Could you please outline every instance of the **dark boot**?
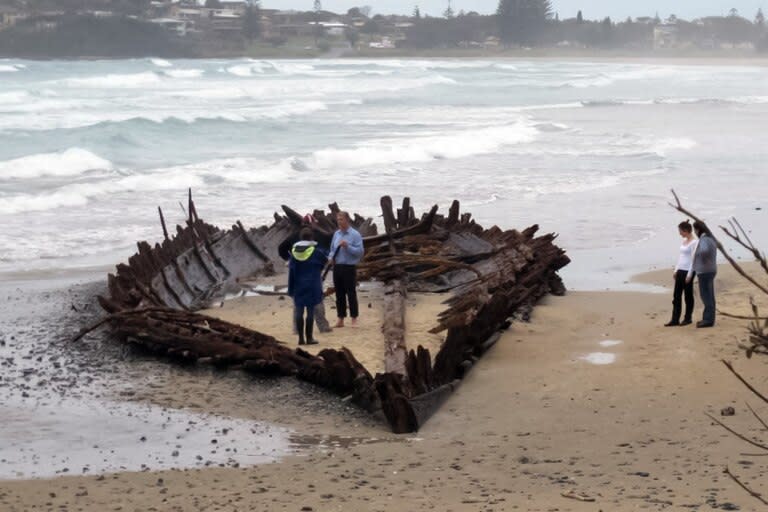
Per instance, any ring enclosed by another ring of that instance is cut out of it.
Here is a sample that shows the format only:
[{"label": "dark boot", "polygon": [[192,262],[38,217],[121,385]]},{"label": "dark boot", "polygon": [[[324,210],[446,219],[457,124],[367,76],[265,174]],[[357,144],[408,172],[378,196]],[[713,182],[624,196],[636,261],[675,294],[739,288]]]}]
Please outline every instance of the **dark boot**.
[{"label": "dark boot", "polygon": [[305,329],[306,337],[306,344],[309,345],[313,345],[318,344],[318,341],[314,339],[313,334],[313,328],[314,326],[312,321],[306,323]]},{"label": "dark boot", "polygon": [[303,317],[295,317],[295,325],[298,333],[299,339],[298,345],[306,345],[304,334],[304,321]]}]

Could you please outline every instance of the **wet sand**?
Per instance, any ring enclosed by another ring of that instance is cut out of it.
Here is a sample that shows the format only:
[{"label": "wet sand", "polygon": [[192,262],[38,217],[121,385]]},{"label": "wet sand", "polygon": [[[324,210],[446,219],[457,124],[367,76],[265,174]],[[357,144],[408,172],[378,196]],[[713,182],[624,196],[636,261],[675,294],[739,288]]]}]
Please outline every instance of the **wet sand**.
[{"label": "wet sand", "polygon": [[[294,439],[304,447],[299,454],[275,463],[251,467],[197,469],[5,482],[0,483],[0,509],[12,511],[43,510],[316,510],[560,511],[637,510],[756,510],[758,504],[722,474],[725,464],[756,488],[764,483],[768,460],[744,455],[756,451],[710,422],[704,412],[718,416],[722,407],[733,406],[737,414],[724,420],[742,432],[760,435],[744,401],[767,413],[720,363],[721,358],[733,360],[740,372],[765,387],[765,358],[747,360],[736,344],[745,337],[744,322],[720,317],[716,329],[663,328],[670,310],[669,295],[613,292],[576,292],[561,298],[549,298],[535,310],[530,324],[515,323],[481,361],[440,411],[416,435],[394,436],[370,418],[347,409],[334,398],[283,379],[266,384],[235,376],[176,369],[138,387],[133,398],[175,407],[268,420],[295,428]],[[731,311],[743,307],[748,289],[725,270],[718,281],[720,306]],[[639,278],[643,281],[670,285],[667,271]],[[561,495],[571,490],[597,500],[588,504]]]}]

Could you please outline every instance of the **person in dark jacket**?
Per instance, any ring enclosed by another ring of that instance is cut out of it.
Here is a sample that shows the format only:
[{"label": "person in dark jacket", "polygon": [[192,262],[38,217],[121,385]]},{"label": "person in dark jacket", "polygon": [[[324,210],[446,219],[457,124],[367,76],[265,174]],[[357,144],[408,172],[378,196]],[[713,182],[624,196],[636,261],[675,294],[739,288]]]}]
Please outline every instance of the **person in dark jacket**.
[{"label": "person in dark jacket", "polygon": [[[292,235],[285,239],[278,247],[278,252],[281,258],[287,262],[291,260],[291,251],[295,243],[300,241],[300,233],[303,228],[310,228],[317,223],[311,213],[304,216],[301,229],[295,231]],[[327,333],[333,331],[327,319],[323,300],[315,307],[314,316],[314,320],[317,327],[321,333]],[[332,234],[326,233],[319,229],[312,229],[314,235],[320,249],[327,252],[331,244]]]},{"label": "person in dark jacket", "polygon": [[702,320],[696,323],[696,327],[703,328],[713,327],[715,323],[716,302],[715,298],[714,281],[717,271],[717,245],[708,228],[703,222],[697,221],[692,225],[699,240],[693,258],[693,264],[686,281],[691,282],[694,274],[698,278],[700,294],[704,308]]},{"label": "person in dark jacket", "polygon": [[[294,321],[299,339],[299,345],[310,345],[319,343],[313,337],[314,315],[315,307],[323,300],[322,279],[322,272],[328,257],[326,253],[317,246],[311,229],[305,227],[300,234],[301,241],[295,243],[291,250],[291,257],[289,261],[289,281],[288,292],[294,302]],[[304,316],[306,309],[306,323]]]}]

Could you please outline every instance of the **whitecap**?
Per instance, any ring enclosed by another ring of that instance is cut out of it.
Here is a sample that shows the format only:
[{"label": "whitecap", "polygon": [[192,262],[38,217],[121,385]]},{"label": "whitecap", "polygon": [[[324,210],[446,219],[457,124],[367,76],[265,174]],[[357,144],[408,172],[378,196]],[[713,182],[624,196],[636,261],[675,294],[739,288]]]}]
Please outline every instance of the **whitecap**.
[{"label": "whitecap", "polygon": [[357,168],[375,165],[386,165],[401,162],[423,162],[439,159],[452,159],[496,152],[504,146],[531,142],[539,131],[528,122],[519,121],[515,124],[460,131],[443,135],[413,136],[406,140],[372,140],[353,148],[329,148],[317,151],[312,155],[317,167],[326,169],[341,168]]},{"label": "whitecap", "polygon": [[167,60],[158,58],[153,58],[149,60],[155,66],[164,68],[173,66],[173,64]]},{"label": "whitecap", "polygon": [[201,76],[206,72],[201,69],[175,69],[173,70],[167,70],[162,72],[163,75],[168,76],[174,78],[196,78]]},{"label": "whitecap", "polygon": [[154,72],[141,72],[143,73],[125,74],[112,74],[83,78],[74,78],[64,79],[59,82],[65,85],[72,87],[101,88],[131,88],[142,87],[150,85],[155,85],[161,82],[160,76]]},{"label": "whitecap", "polygon": [[131,175],[117,179],[112,178],[88,183],[77,183],[63,186],[54,191],[40,194],[21,194],[0,198],[0,214],[11,214],[23,212],[51,210],[62,207],[74,207],[86,205],[91,199],[124,192],[136,193],[169,190],[185,190],[189,188],[203,187],[204,181],[201,176],[191,174],[180,168],[166,172],[157,172]]},{"label": "whitecap", "polygon": [[20,66],[16,65],[12,65],[0,64],[0,73],[8,73],[17,72],[21,69],[22,69]]},{"label": "whitecap", "polygon": [[114,168],[112,163],[87,150],[79,148],[70,148],[62,152],[37,154],[6,161],[0,163],[0,179],[16,178],[27,179],[45,176],[75,176],[93,170],[110,170]]},{"label": "whitecap", "polygon": [[668,152],[678,150],[690,150],[697,146],[697,142],[691,138],[685,137],[673,137],[669,138],[665,138],[656,140],[650,142],[650,151],[664,157]]},{"label": "whitecap", "polygon": [[0,92],[0,105],[7,105],[12,104],[21,103],[29,99],[30,97],[29,93],[25,91],[10,91],[6,92]]}]

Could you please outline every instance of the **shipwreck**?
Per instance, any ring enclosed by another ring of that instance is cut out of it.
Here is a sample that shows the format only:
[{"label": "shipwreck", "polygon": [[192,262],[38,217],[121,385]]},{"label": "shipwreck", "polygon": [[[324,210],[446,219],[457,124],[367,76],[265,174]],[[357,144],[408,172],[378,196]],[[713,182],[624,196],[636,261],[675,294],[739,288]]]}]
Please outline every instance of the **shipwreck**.
[{"label": "shipwreck", "polygon": [[[352,225],[364,236],[365,254],[358,271],[360,281],[379,281],[384,290],[381,351],[385,371],[372,375],[348,348],[320,350],[316,355],[272,336],[199,313],[207,303],[246,282],[258,282],[259,277],[288,272],[279,254],[280,245],[300,231],[303,216],[285,205],[270,226],[246,229],[239,220],[229,229],[221,229],[202,221],[189,191],[186,224],[170,235],[162,211],[158,208],[164,239],[153,246],[144,241],[138,243],[138,252],[108,276],[108,295],[97,298],[106,315],[96,324],[82,330],[76,339],[104,325],[122,342],[137,345],[166,358],[265,375],[290,376],[318,385],[385,419],[395,433],[413,432],[423,425],[478,360],[499,339],[514,315],[526,319],[534,305],[547,294],[562,295],[566,290],[557,272],[570,262],[565,252],[554,244],[555,234],[538,235],[537,225],[521,230],[482,227],[454,201],[444,216],[436,205],[418,218],[407,197],[397,209],[388,195],[380,200],[384,232],[380,232],[373,219],[354,214]],[[410,292],[445,293],[445,310],[435,318],[432,333],[444,334],[442,346],[434,356],[424,347],[408,345],[405,299]],[[313,227],[318,238],[329,238],[336,229],[335,215],[340,209],[334,202],[327,211],[315,210]]]}]

